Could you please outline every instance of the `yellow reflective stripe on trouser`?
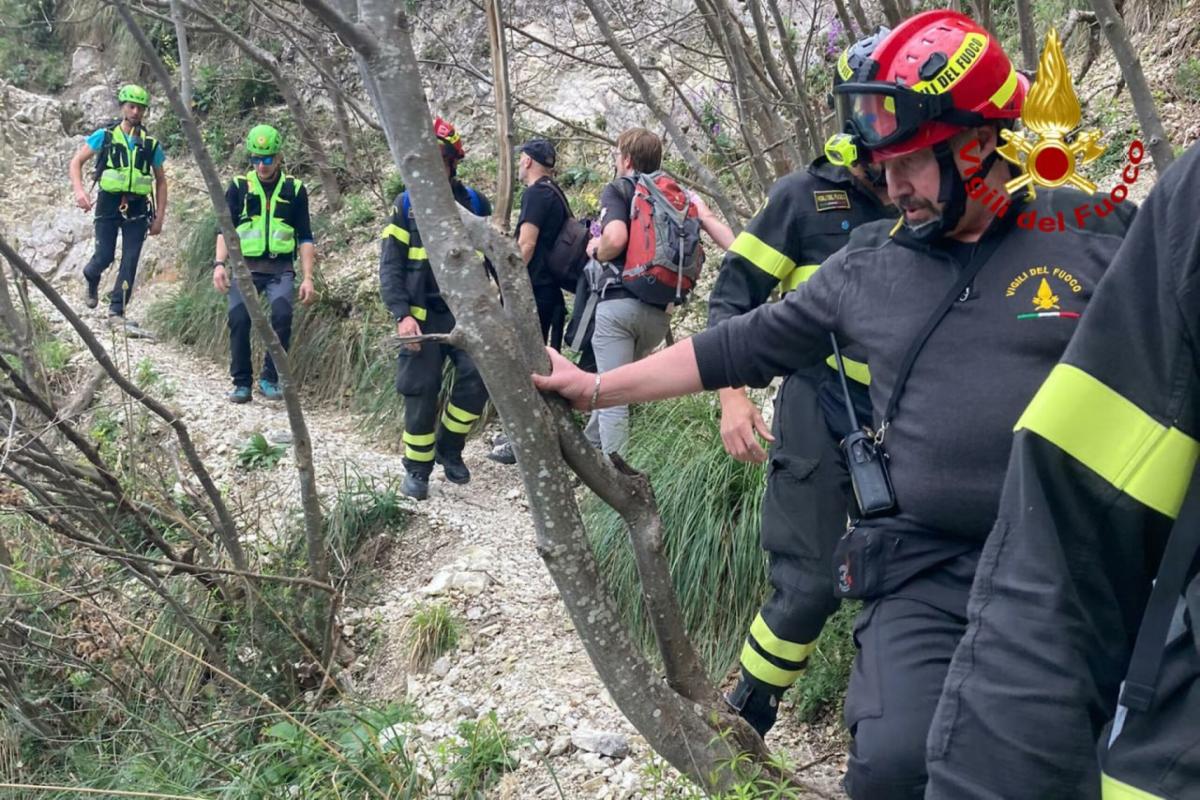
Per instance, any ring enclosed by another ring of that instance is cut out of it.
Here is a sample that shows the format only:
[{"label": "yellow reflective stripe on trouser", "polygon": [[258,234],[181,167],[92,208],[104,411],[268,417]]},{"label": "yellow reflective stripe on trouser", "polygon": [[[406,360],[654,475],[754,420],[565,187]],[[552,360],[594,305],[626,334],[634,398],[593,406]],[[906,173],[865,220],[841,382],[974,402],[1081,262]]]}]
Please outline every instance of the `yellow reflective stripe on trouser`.
[{"label": "yellow reflective stripe on trouser", "polygon": [[755,650],[752,645],[747,642],[743,647],[740,659],[742,666],[749,675],[769,685],[781,688],[789,687],[803,674],[803,669],[787,670],[781,668],[770,662]]},{"label": "yellow reflective stripe on trouser", "polygon": [[819,268],[820,264],[798,265],[780,284],[783,292],[787,292],[795,289],[804,282],[808,281]]},{"label": "yellow reflective stripe on trouser", "polygon": [[737,236],[729,248],[729,252],[735,253],[745,258],[758,268],[781,281],[785,281],[796,266],[793,260],[748,232],[742,231]]},{"label": "yellow reflective stripe on trouser", "polygon": [[1164,798],[1129,785],[1110,776],[1106,773],[1102,773],[1102,800],[1166,800]]},{"label": "yellow reflective stripe on trouser", "polygon": [[414,306],[410,306],[409,311],[411,316],[419,321],[425,321],[427,317],[427,311],[425,308]]},{"label": "yellow reflective stripe on trouser", "polygon": [[480,414],[474,414],[465,411],[451,403],[448,402],[441,420],[442,424],[448,430],[455,433],[465,434],[469,432],[473,421],[479,418]]},{"label": "yellow reflective stripe on trouser", "polygon": [[[843,355],[843,364],[847,377],[865,385],[870,385],[870,373],[868,364],[844,357]],[[836,359],[831,355],[826,362],[832,369],[836,370],[837,366]]]},{"label": "yellow reflective stripe on trouser", "polygon": [[1199,442],[1176,428],[1167,428],[1126,398],[1079,368],[1068,364],[1059,364],[1052,371],[1018,421],[1014,430],[1027,429],[1046,439],[1123,492],[1147,506],[1172,518],[1177,515],[1200,450]]},{"label": "yellow reflective stripe on trouser", "polygon": [[805,644],[791,642],[780,638],[774,634],[760,613],[755,619],[750,629],[750,634],[763,650],[772,655],[790,662],[803,663],[815,649],[816,645],[815,641]]},{"label": "yellow reflective stripe on trouser", "polygon": [[381,238],[391,237],[406,245],[410,243],[410,233],[403,228],[394,224],[389,224],[382,230]]},{"label": "yellow reflective stripe on trouser", "polygon": [[405,444],[405,457],[411,460],[421,462],[433,461],[434,457],[433,447],[436,438],[435,433],[423,434],[413,434],[405,431],[402,437]]},{"label": "yellow reflective stripe on trouser", "polygon": [[427,252],[424,247],[410,247],[408,254],[408,261],[428,260]]}]

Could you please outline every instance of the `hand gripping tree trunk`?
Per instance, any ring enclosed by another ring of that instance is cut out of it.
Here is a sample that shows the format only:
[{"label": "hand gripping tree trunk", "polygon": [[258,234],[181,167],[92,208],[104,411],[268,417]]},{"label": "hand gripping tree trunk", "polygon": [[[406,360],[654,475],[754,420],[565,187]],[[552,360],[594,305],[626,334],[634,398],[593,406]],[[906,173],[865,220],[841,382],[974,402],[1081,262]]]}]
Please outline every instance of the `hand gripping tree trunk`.
[{"label": "hand gripping tree trunk", "polygon": [[[303,513],[310,577],[324,583],[328,581],[321,508],[317,492],[311,442],[286,351],[257,303],[248,301],[245,306],[251,318],[252,328],[269,352],[278,372],[294,446]],[[115,0],[116,10],[142,50],[145,58],[180,120],[190,148],[203,177],[216,215],[219,227],[227,245],[229,259],[237,283],[244,287],[254,286],[252,276],[243,258],[234,225],[224,198],[223,186],[190,109],[184,106],[172,83],[165,66],[133,16],[125,0]],[[313,594],[318,609],[327,602],[325,595]],[[319,609],[318,616],[326,616]]]},{"label": "hand gripping tree trunk", "polygon": [[[726,768],[739,753],[751,752],[752,759],[737,759],[768,771],[761,759],[767,754],[761,740],[740,720],[721,711],[715,687],[706,679],[683,628],[677,606],[659,595],[660,583],[643,585],[657,630],[672,643],[666,662],[670,686],[661,679],[635,646],[601,580],[563,462],[564,453],[587,480],[623,486],[612,467],[603,468],[594,451],[584,446],[561,401],[542,399],[533,388],[528,373],[548,366],[534,326],[531,290],[512,242],[461,211],[454,201],[429,134],[431,121],[412,47],[410,23],[401,3],[388,0],[342,0],[336,8],[326,0],[303,0],[306,5],[356,51],[364,79],[377,106],[395,162],[405,181],[438,283],[458,322],[448,340],[468,350],[476,360],[518,455],[518,464],[530,501],[537,548],[557,586],[585,648],[615,702],[656,751],[707,789],[722,788],[738,780],[737,769]],[[480,244],[497,265],[508,306],[502,309],[473,252]],[[640,556],[661,559],[652,525],[639,522],[634,541]],[[793,777],[773,772],[774,780],[799,788]],[[649,581],[666,575],[664,568],[649,567]]]},{"label": "hand gripping tree trunk", "polygon": [[1123,22],[1111,0],[1091,0],[1091,5],[1115,55],[1129,90],[1143,132],[1147,139],[1146,144],[1154,162],[1156,172],[1161,176],[1174,159],[1174,153],[1166,135],[1137,53],[1133,47]]}]

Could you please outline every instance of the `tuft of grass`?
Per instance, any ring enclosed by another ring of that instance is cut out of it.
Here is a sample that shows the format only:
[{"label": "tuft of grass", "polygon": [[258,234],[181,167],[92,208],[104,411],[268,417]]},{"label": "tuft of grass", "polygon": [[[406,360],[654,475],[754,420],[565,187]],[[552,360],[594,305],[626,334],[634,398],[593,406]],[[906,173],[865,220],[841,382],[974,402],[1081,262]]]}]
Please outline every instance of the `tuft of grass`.
[{"label": "tuft of grass", "polygon": [[245,470],[270,469],[276,465],[286,452],[286,447],[271,444],[262,433],[254,433],[238,452],[237,459],[238,466]]},{"label": "tuft of grass", "polygon": [[407,642],[409,668],[415,671],[426,671],[440,656],[457,646],[462,626],[448,605],[442,603],[424,605],[418,608],[405,626],[404,637]]},{"label": "tuft of grass", "polygon": [[37,344],[37,357],[49,372],[58,372],[65,369],[73,351],[70,345],[64,341],[57,339],[45,339]]},{"label": "tuft of grass", "polygon": [[486,716],[476,721],[466,721],[460,724],[457,732],[463,743],[450,746],[445,753],[453,759],[447,772],[453,797],[468,800],[484,797],[486,791],[505,773],[516,769],[520,762],[515,753],[516,747],[505,730],[500,726],[493,711]]},{"label": "tuft of grass", "polygon": [[[747,628],[766,592],[765,556],[759,546],[760,505],[765,479],[765,466],[739,463],[724,453],[719,433],[719,409],[708,396],[693,396],[634,409],[627,462],[649,475],[663,520],[664,552],[670,566],[686,625],[711,674],[722,676],[735,661]],[[652,651],[654,639],[642,602],[641,590],[624,523],[614,511],[592,496],[584,503],[584,519],[603,578],[639,641]]]},{"label": "tuft of grass", "polygon": [[1176,85],[1183,97],[1191,101],[1200,102],[1200,58],[1192,57],[1179,66],[1175,74]]}]

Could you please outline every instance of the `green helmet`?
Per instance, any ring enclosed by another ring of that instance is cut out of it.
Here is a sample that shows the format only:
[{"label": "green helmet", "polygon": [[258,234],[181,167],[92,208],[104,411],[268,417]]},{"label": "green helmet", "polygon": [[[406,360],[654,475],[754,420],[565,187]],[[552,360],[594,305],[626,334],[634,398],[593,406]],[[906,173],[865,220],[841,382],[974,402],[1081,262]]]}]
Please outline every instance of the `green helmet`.
[{"label": "green helmet", "polygon": [[141,86],[133,84],[126,84],[119,89],[118,96],[118,102],[122,104],[129,102],[141,105],[144,107],[149,107],[149,94],[145,88]]},{"label": "green helmet", "polygon": [[280,134],[273,126],[262,124],[254,127],[249,131],[246,142],[246,148],[249,154],[259,156],[269,156],[277,154],[280,149]]}]

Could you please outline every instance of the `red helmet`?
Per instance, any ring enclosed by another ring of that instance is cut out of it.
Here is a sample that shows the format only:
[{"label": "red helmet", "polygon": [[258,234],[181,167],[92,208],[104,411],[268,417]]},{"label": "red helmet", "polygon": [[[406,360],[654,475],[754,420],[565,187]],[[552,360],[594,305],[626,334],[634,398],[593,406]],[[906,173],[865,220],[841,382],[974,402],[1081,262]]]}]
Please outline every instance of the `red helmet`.
[{"label": "red helmet", "polygon": [[1018,73],[997,39],[964,14],[946,10],[935,10],[918,14],[903,22],[876,47],[870,59],[861,67],[854,79],[835,88],[843,114],[875,160],[896,157],[941,143],[963,129],[992,121],[1017,120],[1029,86],[1028,78]]},{"label": "red helmet", "polygon": [[450,157],[461,161],[465,156],[465,151],[460,137],[452,124],[439,117],[435,117],[433,129],[444,157]]}]

